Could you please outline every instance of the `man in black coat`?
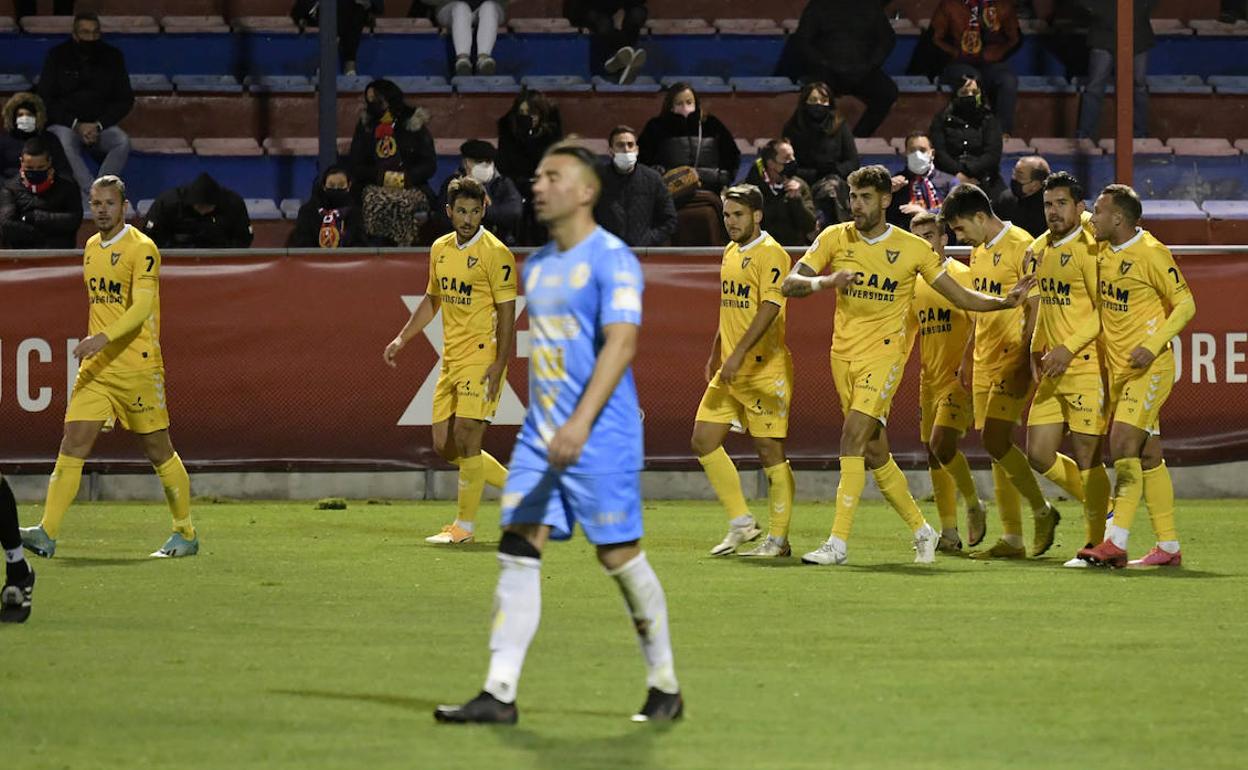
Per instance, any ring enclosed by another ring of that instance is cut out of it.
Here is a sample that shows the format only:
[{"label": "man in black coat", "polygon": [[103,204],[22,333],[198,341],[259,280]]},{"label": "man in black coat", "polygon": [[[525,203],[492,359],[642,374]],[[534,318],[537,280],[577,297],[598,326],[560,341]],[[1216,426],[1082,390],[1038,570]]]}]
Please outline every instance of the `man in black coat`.
[{"label": "man in black coat", "polygon": [[248,248],[252,242],[253,232],[244,201],[237,193],[222,187],[205,172],[190,183],[168,190],[157,197],[145,218],[143,230],[161,248]]},{"label": "man in black coat", "polygon": [[454,178],[469,176],[483,185],[489,199],[482,225],[509,246],[515,245],[524,203],[520,193],[513,181],[499,172],[496,166],[497,149],[488,141],[473,139],[460,145],[461,165],[457,172],[445,180],[439,195],[439,205],[435,214],[440,222],[439,231],[450,231],[451,224],[445,213],[449,186]]},{"label": "man in black coat", "polygon": [[1038,237],[1048,229],[1043,200],[1044,184],[1051,172],[1050,167],[1046,160],[1039,156],[1033,155],[1020,158],[1013,168],[1010,186],[994,200],[993,207],[998,216],[1025,230],[1034,237]]},{"label": "man in black coat", "polygon": [[[122,52],[100,40],[100,21],[95,13],[79,13],[74,18],[72,39],[51,49],[46,58],[37,90],[48,110],[49,130],[56,135],[64,149],[81,192],[85,196],[96,176],[120,175],[126,164],[130,150],[130,138],[118,125],[133,107],[134,99]],[[84,152],[100,163],[98,175],[91,172],[84,159]]]},{"label": "man in black coat", "polygon": [[898,97],[897,86],[881,67],[895,45],[895,35],[885,11],[886,0],[811,0],[803,12],[792,42],[801,64],[803,79],[827,82],[836,95],[849,94],[862,100],[868,107],[854,128],[854,135],[860,137],[874,136]]},{"label": "man in black coat", "polygon": [[798,176],[799,164],[792,146],[786,139],[772,139],[761,150],[759,156],[745,178],[744,183],[756,186],[762,195],[763,202],[761,227],[783,246],[808,246],[812,242],[817,226],[815,207],[810,186]]},{"label": "man in black coat", "polygon": [[12,249],[73,249],[76,245],[76,235],[83,219],[80,191],[72,179],[57,174],[52,164],[51,153],[46,142],[39,137],[28,141],[24,147],[18,176],[5,182],[0,191],[0,246]]},{"label": "man in black coat", "polygon": [[622,125],[614,128],[609,136],[611,162],[600,170],[602,191],[594,212],[596,221],[630,246],[640,248],[666,246],[677,228],[677,215],[670,195],[659,173],[653,169],[638,162],[639,151],[636,130]]}]

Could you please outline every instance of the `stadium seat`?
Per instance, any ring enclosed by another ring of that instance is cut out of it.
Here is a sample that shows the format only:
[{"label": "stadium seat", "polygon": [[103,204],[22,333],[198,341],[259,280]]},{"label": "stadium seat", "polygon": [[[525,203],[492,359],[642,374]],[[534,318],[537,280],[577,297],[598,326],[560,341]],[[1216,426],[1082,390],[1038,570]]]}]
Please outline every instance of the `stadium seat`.
[{"label": "stadium seat", "polygon": [[[1003,141],[1003,155],[1024,155],[1035,154],[1035,150],[1024,140],[1018,137],[1011,137]],[[903,145],[900,149],[904,149],[904,138]]]},{"label": "stadium seat", "polygon": [[309,156],[316,157],[319,153],[319,139],[314,137],[278,138],[271,137],[264,139],[262,145],[266,153],[272,156]]},{"label": "stadium seat", "polygon": [[[451,94],[453,89],[444,76],[399,76],[395,75],[385,77],[394,82],[404,94]],[[360,88],[361,94],[365,89],[367,82],[371,82],[371,78],[362,78],[365,82]]]},{"label": "stadium seat", "polygon": [[1142,203],[1143,207],[1143,218],[1148,219],[1164,220],[1181,219],[1205,219],[1208,215],[1192,200],[1143,199]]},{"label": "stadium seat", "polygon": [[579,31],[564,17],[556,17],[554,18],[516,18],[508,20],[508,25],[513,32],[519,34],[575,34]]},{"label": "stadium seat", "polygon": [[1077,91],[1077,87],[1061,76],[1047,76],[1023,75],[1018,77],[1019,93],[1073,93]]},{"label": "stadium seat", "polygon": [[159,34],[162,30],[154,17],[143,15],[100,15],[100,22],[101,31],[104,35],[121,33],[128,34]]},{"label": "stadium seat", "polygon": [[283,198],[279,204],[279,209],[286,220],[294,220],[298,218],[298,212],[302,205],[302,201],[295,198]]},{"label": "stadium seat", "polygon": [[1033,138],[1030,142],[1036,153],[1046,157],[1052,156],[1092,155],[1096,156],[1103,155],[1104,151],[1089,139],[1078,139],[1060,137],[1056,138]]},{"label": "stadium seat", "polygon": [[506,75],[478,76],[456,76],[451,79],[451,83],[458,93],[518,93],[521,89],[512,76]]},{"label": "stadium seat", "polygon": [[650,35],[714,35],[717,31],[704,19],[691,19],[651,18],[645,26]]},{"label": "stadium seat", "polygon": [[712,24],[721,35],[784,35],[784,30],[771,18],[723,18],[713,20]]},{"label": "stadium seat", "polygon": [[[1044,35],[1049,34],[1052,30],[1048,22],[1042,19],[1019,19],[1020,30],[1023,36]],[[928,25],[924,23],[920,25],[925,29]]]},{"label": "stadium seat", "polygon": [[129,78],[132,90],[137,93],[149,94],[154,93],[172,93],[174,85],[165,74],[131,74]]},{"label": "stadium seat", "polygon": [[429,18],[383,17],[377,17],[374,30],[377,34],[401,34],[405,35],[418,34],[437,34],[438,30]]},{"label": "stadium seat", "polygon": [[752,141],[748,139],[739,138],[735,138],[735,143],[740,153],[744,156],[756,154],[761,148],[771,138],[760,138]]},{"label": "stadium seat", "polygon": [[[1087,82],[1087,76],[1075,76],[1071,78],[1071,83],[1078,92],[1082,91],[1086,88]],[[1106,87],[1106,94],[1114,94],[1116,88],[1112,80]]]},{"label": "stadium seat", "polygon": [[1248,154],[1248,139],[1238,139],[1233,143],[1233,147],[1241,151],[1246,154]]},{"label": "stadium seat", "polygon": [[1248,23],[1241,21],[1235,24],[1227,24],[1215,19],[1191,19],[1189,24],[1198,36],[1207,37],[1248,36]]},{"label": "stadium seat", "polygon": [[9,93],[32,90],[33,84],[24,76],[19,74],[0,74],[0,92]]},{"label": "stadium seat", "polygon": [[[362,93],[366,90],[367,86],[373,79],[372,77],[359,75],[347,75],[338,75],[336,84],[338,93],[356,94]],[[448,84],[447,91],[450,90]]]},{"label": "stadium seat", "polygon": [[597,156],[610,156],[610,146],[605,138],[580,138],[576,142],[581,145]]},{"label": "stadium seat", "polygon": [[898,151],[894,146],[890,144],[889,140],[881,137],[855,137],[855,143],[859,155],[897,155]]},{"label": "stadium seat", "polygon": [[938,89],[937,85],[926,77],[921,75],[896,75],[891,77],[901,93],[935,93]]},{"label": "stadium seat", "polygon": [[1148,92],[1158,94],[1213,94],[1213,88],[1209,85],[1205,84],[1199,75],[1151,75],[1146,77]]},{"label": "stadium seat", "polygon": [[8,34],[16,32],[18,29],[17,24],[14,18],[9,16],[2,16],[0,19],[0,34]]},{"label": "stadium seat", "polygon": [[1177,155],[1187,155],[1209,157],[1221,157],[1236,156],[1240,155],[1240,150],[1224,138],[1199,138],[1189,137],[1185,138],[1173,137],[1167,141],[1167,145],[1172,148]]},{"label": "stadium seat", "polygon": [[231,20],[234,31],[238,33],[267,34],[295,34],[299,32],[297,25],[289,16],[238,16]]},{"label": "stadium seat", "polygon": [[686,82],[700,94],[713,93],[729,93],[733,90],[721,77],[715,76],[692,75],[684,76],[666,76],[660,79],[660,84],[666,88],[677,82]]},{"label": "stadium seat", "polygon": [[137,202],[136,208],[136,212],[139,217],[145,217],[153,204],[154,204],[154,199],[150,198],[145,198]]},{"label": "stadium seat", "polygon": [[[1150,137],[1148,138],[1135,138],[1133,142],[1132,155],[1174,155],[1174,149],[1165,145],[1161,139]],[[1108,154],[1116,153],[1116,139],[1110,138],[1100,140],[1097,145]]]},{"label": "stadium seat", "polygon": [[781,28],[787,33],[791,34],[797,30],[799,20],[795,18],[788,18],[782,20],[780,23]]},{"label": "stadium seat", "polygon": [[195,154],[202,156],[263,156],[263,150],[254,138],[196,138],[191,142]]},{"label": "stadium seat", "polygon": [[171,79],[177,91],[184,93],[242,93],[244,87],[231,75],[174,75]]},{"label": "stadium seat", "polygon": [[247,76],[244,80],[244,84],[252,93],[312,93],[316,89],[307,77],[299,75],[263,75],[261,76]]},{"label": "stadium seat", "polygon": [[461,137],[435,137],[434,141],[436,154],[440,157],[453,157],[458,158],[460,153],[460,146],[468,139]]},{"label": "stadium seat", "polygon": [[593,90],[593,86],[582,77],[574,75],[560,75],[534,76],[521,77],[521,84],[531,89],[547,93],[589,92]]},{"label": "stadium seat", "polygon": [[272,199],[264,198],[245,198],[244,202],[246,206],[248,215],[251,220],[268,221],[283,219],[282,213]]},{"label": "stadium seat", "polygon": [[1192,35],[1195,34],[1195,30],[1185,24],[1182,20],[1173,18],[1151,18],[1151,24],[1155,35],[1176,36]]},{"label": "stadium seat", "polygon": [[222,16],[205,15],[195,16],[178,16],[164,16],[161,20],[161,25],[166,34],[225,34],[232,31]]},{"label": "stadium seat", "polygon": [[890,23],[896,35],[912,35],[916,36],[922,33],[920,29],[912,20],[903,16],[899,16],[890,19]]},{"label": "stadium seat", "polygon": [[184,138],[178,137],[131,137],[131,145],[133,152],[160,155],[190,155],[194,151]]},{"label": "stadium seat", "polygon": [[1202,204],[1203,209],[1211,218],[1229,220],[1248,220],[1248,201],[1236,200],[1205,200]]},{"label": "stadium seat", "polygon": [[777,93],[796,92],[801,88],[787,77],[733,77],[728,80],[729,86],[738,92],[749,93]]},{"label": "stadium seat", "polygon": [[1213,75],[1206,78],[1209,85],[1214,87],[1215,91],[1220,94],[1248,94],[1248,76],[1236,75]]},{"label": "stadium seat", "polygon": [[72,31],[73,17],[51,15],[47,16],[34,15],[21,18],[20,25],[23,31],[30,35],[53,36],[69,35]]},{"label": "stadium seat", "polygon": [[662,89],[652,76],[640,76],[631,84],[623,85],[599,76],[594,76],[591,81],[595,91],[602,93],[654,93]]}]

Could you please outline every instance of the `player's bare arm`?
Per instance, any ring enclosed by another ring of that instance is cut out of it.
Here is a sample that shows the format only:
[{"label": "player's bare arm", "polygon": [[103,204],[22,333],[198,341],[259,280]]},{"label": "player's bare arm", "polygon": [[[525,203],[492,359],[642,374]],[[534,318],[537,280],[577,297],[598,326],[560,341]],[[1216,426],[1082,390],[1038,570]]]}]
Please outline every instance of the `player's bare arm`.
[{"label": "player's bare arm", "polygon": [[506,366],[512,354],[515,336],[515,300],[495,304],[496,316],[496,333],[497,347],[496,358],[487,369],[482,381],[485,386],[488,401],[493,401],[499,390]]},{"label": "player's bare arm", "polygon": [[782,295],[786,297],[800,298],[805,297],[814,292],[828,288],[841,289],[855,282],[855,274],[851,271],[843,270],[824,276],[819,276],[806,264],[798,262],[786,278],[782,286]]},{"label": "player's bare arm", "polygon": [[1036,283],[1034,275],[1024,276],[1006,296],[999,298],[966,288],[960,284],[946,272],[941,274],[931,285],[945,297],[959,308],[975,312],[991,312],[1015,308],[1024,302],[1029,291]]},{"label": "player's bare arm", "polygon": [[395,360],[399,351],[404,347],[428,325],[439,311],[441,302],[440,297],[426,294],[421,303],[412,314],[400,333],[386,346],[383,355],[385,362],[392,367],[396,366]]},{"label": "player's bare arm", "polygon": [[598,355],[591,378],[572,416],[554,434],[548,447],[549,462],[555,467],[566,468],[577,462],[594,422],[635,356],[640,326],[627,323],[617,323],[604,326],[605,341]]},{"label": "player's bare arm", "polygon": [[748,352],[763,336],[779,314],[780,306],[774,302],[764,301],[760,306],[754,318],[734,350],[722,364],[719,370],[721,383],[730,384],[743,363]]}]

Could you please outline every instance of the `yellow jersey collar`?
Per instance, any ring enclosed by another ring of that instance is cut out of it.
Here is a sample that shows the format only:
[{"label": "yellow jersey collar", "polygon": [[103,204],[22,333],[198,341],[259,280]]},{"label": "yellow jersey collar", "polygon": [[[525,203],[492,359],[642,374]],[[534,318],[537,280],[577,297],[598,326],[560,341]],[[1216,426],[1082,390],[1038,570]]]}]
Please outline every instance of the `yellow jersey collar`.
[{"label": "yellow jersey collar", "polygon": [[1133,245],[1142,238],[1143,232],[1142,228],[1137,227],[1135,235],[1119,246],[1110,245],[1111,250],[1116,253],[1123,251]]},{"label": "yellow jersey collar", "polygon": [[117,234],[107,241],[103,240],[100,241],[100,246],[104,248],[110,247],[124,236],[130,229],[131,225],[127,223],[123,227]]},{"label": "yellow jersey collar", "polygon": [[462,251],[474,245],[482,236],[485,230],[484,226],[479,226],[477,231],[471,239],[462,245],[459,244],[458,238],[458,234],[454,232],[454,242],[457,248]]},{"label": "yellow jersey collar", "polygon": [[859,236],[867,245],[875,245],[887,239],[893,233],[894,226],[890,223],[887,227],[884,232],[880,235],[873,239],[867,237],[859,230]]}]

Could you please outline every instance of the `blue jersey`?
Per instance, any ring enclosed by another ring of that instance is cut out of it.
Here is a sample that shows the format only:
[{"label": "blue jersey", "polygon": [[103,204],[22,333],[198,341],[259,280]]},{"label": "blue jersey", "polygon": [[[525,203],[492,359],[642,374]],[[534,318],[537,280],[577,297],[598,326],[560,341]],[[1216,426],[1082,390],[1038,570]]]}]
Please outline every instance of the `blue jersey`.
[{"label": "blue jersey", "polygon": [[[568,252],[560,252],[552,241],[524,262],[523,273],[530,331],[529,408],[509,465],[516,468],[545,469],[548,465],[547,448],[557,429],[569,420],[591,379],[599,352],[605,341],[604,326],[620,323],[641,325],[643,280],[639,261],[626,244],[600,227]],[[599,414],[577,463],[565,470],[575,474],[599,474],[641,470],[643,459],[643,438],[640,413],[633,374],[629,366]]]}]

